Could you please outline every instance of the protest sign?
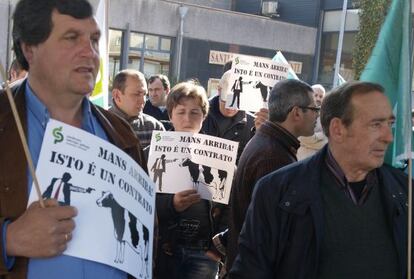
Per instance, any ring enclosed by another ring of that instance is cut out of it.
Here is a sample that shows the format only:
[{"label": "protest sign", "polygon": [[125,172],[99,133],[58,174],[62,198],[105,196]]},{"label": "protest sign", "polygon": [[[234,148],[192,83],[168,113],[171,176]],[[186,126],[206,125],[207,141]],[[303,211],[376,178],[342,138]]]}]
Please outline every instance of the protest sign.
[{"label": "protest sign", "polygon": [[225,89],[226,103],[226,108],[236,108],[248,111],[257,111],[263,107],[267,107],[268,94],[273,86],[278,82],[287,78],[288,75],[289,65],[258,57],[244,56],[237,56],[233,61],[231,70],[229,70],[231,74],[229,77],[228,85]]},{"label": "protest sign", "polygon": [[196,189],[202,198],[225,204],[229,203],[228,202],[236,163],[238,143],[220,138],[210,136],[202,134],[197,134],[185,132],[169,132],[157,131],[153,133],[150,148],[148,163],[148,168],[150,175],[153,179],[158,193],[174,193],[189,189]]},{"label": "protest sign", "polygon": [[[40,183],[43,198],[56,198],[61,205],[71,205],[77,208],[79,213],[75,218],[76,227],[73,233],[73,238],[64,254],[103,263],[125,271],[137,278],[152,278],[152,256],[155,203],[154,185],[148,176],[132,158],[120,149],[108,142],[84,131],[55,120],[50,120],[46,128],[36,172]],[[29,198],[29,204],[37,199],[33,186]]]}]

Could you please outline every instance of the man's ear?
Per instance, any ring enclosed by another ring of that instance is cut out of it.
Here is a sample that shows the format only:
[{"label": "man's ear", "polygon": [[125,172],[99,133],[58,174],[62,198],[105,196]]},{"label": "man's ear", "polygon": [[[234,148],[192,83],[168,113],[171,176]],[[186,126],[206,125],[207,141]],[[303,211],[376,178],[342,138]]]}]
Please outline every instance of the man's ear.
[{"label": "man's ear", "polygon": [[288,115],[288,118],[290,114],[291,119],[295,121],[303,121],[301,120],[303,116],[303,114],[301,108],[300,108],[296,106],[294,106],[291,111]]},{"label": "man's ear", "polygon": [[35,46],[28,45],[25,43],[21,42],[20,44],[23,54],[29,65],[32,64],[33,60],[33,48],[34,50]]},{"label": "man's ear", "polygon": [[340,119],[336,117],[330,121],[329,128],[329,138],[337,142],[342,142],[345,136],[346,128],[343,124],[341,119]]},{"label": "man's ear", "polygon": [[113,89],[112,92],[112,96],[115,102],[118,103],[121,101],[120,93],[121,94],[123,93],[118,89]]}]

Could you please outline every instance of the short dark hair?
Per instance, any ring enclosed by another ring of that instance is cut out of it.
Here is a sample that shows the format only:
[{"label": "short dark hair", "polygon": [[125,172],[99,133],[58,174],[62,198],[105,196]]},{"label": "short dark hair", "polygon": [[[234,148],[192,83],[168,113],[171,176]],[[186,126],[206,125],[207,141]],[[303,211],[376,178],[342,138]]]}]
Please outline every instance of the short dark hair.
[{"label": "short dark hair", "polygon": [[312,97],[310,93],[314,92],[313,91],[310,85],[300,80],[289,79],[280,81],[274,85],[269,95],[269,100],[268,104],[269,110],[269,120],[273,122],[284,122],[290,112],[294,106],[308,106],[312,101]]},{"label": "short dark hair", "polygon": [[11,64],[9,70],[9,79],[11,79],[11,75],[12,71],[16,72],[18,76],[23,70],[24,72],[24,70],[20,64],[17,60],[18,59],[14,59]]},{"label": "short dark hair", "polygon": [[375,83],[367,82],[348,82],[338,87],[333,89],[324,99],[322,103],[320,116],[322,128],[326,136],[329,137],[329,127],[330,123],[333,118],[339,118],[346,127],[352,124],[353,120],[353,107],[351,102],[353,96],[357,95],[370,93],[376,91],[384,94],[384,88],[380,85]]},{"label": "short dark hair", "polygon": [[159,79],[162,83],[164,90],[168,90],[166,89],[170,88],[170,84],[169,80],[167,76],[160,74],[156,74],[158,75],[152,75],[148,80],[148,84],[152,84],[156,79]]},{"label": "short dark hair", "polygon": [[128,69],[118,72],[114,78],[112,85],[112,90],[117,89],[124,93],[127,78],[130,77],[135,78],[145,83],[146,83],[145,76],[140,72],[136,70]]},{"label": "short dark hair", "polygon": [[61,14],[68,15],[78,19],[88,18],[93,16],[93,8],[87,0],[20,0],[15,9],[13,17],[13,48],[15,52],[16,58],[25,71],[29,69],[29,65],[23,54],[21,46],[22,42],[28,45],[37,45],[47,40],[53,28],[52,21],[52,12],[56,9]]},{"label": "short dark hair", "polygon": [[14,59],[11,64],[10,67],[10,71],[13,71],[11,70],[18,72],[18,73],[23,70],[22,65],[21,67],[20,63],[18,63],[17,59]]}]

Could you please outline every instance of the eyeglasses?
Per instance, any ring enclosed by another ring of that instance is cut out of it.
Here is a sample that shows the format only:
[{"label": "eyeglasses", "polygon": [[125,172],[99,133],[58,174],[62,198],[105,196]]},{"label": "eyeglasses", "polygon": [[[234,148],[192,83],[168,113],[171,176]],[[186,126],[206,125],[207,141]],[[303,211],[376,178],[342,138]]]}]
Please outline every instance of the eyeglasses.
[{"label": "eyeglasses", "polygon": [[302,106],[298,106],[299,108],[312,110],[313,111],[317,113],[319,113],[321,108],[320,107],[316,107]]}]

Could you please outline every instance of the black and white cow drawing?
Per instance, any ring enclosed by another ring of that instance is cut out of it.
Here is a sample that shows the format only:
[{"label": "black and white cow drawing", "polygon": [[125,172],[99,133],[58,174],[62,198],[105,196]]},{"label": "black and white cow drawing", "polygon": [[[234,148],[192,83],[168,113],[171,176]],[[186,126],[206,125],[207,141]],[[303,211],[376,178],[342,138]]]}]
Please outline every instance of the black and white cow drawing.
[{"label": "black and white cow drawing", "polygon": [[[224,195],[225,185],[227,177],[227,172],[223,170],[211,168],[211,167],[195,163],[189,158],[184,158],[179,165],[181,167],[188,167],[189,172],[192,180],[194,189],[198,190],[199,185],[200,183],[206,186],[211,187],[214,189],[213,199],[223,199]],[[212,169],[217,170],[217,180],[212,171]]]},{"label": "black and white cow drawing", "polygon": [[[101,197],[96,202],[99,207],[103,207],[110,208],[114,227],[114,234],[117,242],[116,253],[114,263],[124,263],[125,245],[126,243],[138,254],[141,260],[141,265],[140,278],[149,278],[149,260],[148,256],[149,252],[149,229],[143,224],[130,212],[124,208],[114,199],[113,194],[109,191],[103,191]],[[124,233],[129,230],[130,234]]]},{"label": "black and white cow drawing", "polygon": [[261,81],[259,81],[252,87],[255,88],[256,88],[260,90],[263,102],[267,102],[268,92],[271,91],[272,87],[264,85]]}]

